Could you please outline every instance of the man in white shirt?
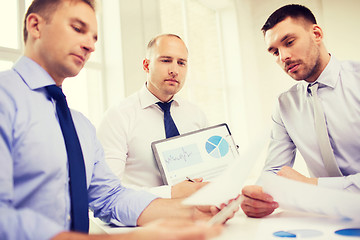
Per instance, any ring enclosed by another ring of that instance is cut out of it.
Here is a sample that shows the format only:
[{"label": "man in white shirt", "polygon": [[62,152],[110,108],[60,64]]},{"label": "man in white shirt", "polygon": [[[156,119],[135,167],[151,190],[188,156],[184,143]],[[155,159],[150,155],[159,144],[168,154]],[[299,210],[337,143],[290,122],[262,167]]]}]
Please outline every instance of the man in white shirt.
[{"label": "man in white shirt", "polygon": [[[360,63],[352,62],[340,62],[328,53],[323,42],[323,31],[317,24],[314,16],[309,9],[300,5],[287,5],[275,11],[268,19],[262,29],[267,47],[268,52],[274,56],[276,61],[285,72],[297,81],[303,80],[279,96],[277,104],[277,109],[272,118],[273,122],[269,151],[264,170],[274,172],[281,176],[300,181],[321,186],[350,191],[360,192],[360,93]],[[243,197],[241,207],[246,214],[251,217],[262,217],[272,213],[278,206],[271,196],[263,192],[261,186],[247,186],[242,189]],[[317,95],[322,106],[326,123],[327,133],[331,147],[329,151],[322,151],[314,122],[314,110],[311,97],[316,94],[311,92],[314,84],[318,84]],[[311,177],[306,177],[293,169],[296,150],[300,152],[306,163]],[[339,175],[330,174],[328,164],[324,163],[322,154],[333,153],[335,166],[339,171]]]},{"label": "man in white shirt", "polygon": [[162,179],[151,149],[151,142],[165,138],[164,119],[164,113],[157,103],[161,102],[166,103],[171,101],[171,115],[180,134],[200,129],[207,126],[207,120],[204,114],[198,107],[175,95],[184,85],[187,72],[188,56],[188,50],[185,44],[179,36],[171,34],[163,34],[152,39],[149,43],[147,49],[147,55],[143,62],[143,68],[147,75],[146,83],[139,91],[125,99],[119,104],[109,109],[99,127],[97,133],[105,151],[106,159],[112,170],[122,181],[125,186],[145,189],[159,196],[166,198],[173,198],[186,197],[204,185],[201,178],[194,182],[184,181],[171,187],[163,184]]}]

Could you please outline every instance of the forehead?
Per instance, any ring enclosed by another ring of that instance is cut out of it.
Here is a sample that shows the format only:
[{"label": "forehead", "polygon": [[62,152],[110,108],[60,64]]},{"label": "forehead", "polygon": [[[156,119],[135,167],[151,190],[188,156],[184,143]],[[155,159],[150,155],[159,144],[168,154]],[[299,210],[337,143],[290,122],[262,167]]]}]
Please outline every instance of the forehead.
[{"label": "forehead", "polygon": [[153,50],[156,56],[169,56],[182,58],[186,59],[188,55],[188,52],[186,47],[183,41],[180,39],[176,37],[170,36],[165,36],[160,38],[159,38],[153,48]]},{"label": "forehead", "polygon": [[303,27],[305,26],[302,20],[297,20],[289,17],[275,25],[273,28],[266,31],[264,38],[266,43],[267,47],[271,47],[274,43],[275,44],[281,43],[284,38],[288,36],[297,36],[302,34],[306,32],[305,28]]},{"label": "forehead", "polygon": [[97,21],[95,12],[89,5],[82,1],[77,1],[65,0],[59,5],[52,18],[53,20],[56,19],[61,21],[68,20],[75,20],[80,21],[86,25],[86,27],[96,34],[97,34]]}]

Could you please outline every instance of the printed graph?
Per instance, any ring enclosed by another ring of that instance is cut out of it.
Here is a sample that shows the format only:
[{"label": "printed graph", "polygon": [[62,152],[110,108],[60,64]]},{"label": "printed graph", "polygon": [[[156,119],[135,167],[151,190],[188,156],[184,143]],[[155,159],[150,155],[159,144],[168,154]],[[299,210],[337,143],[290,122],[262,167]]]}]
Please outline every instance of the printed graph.
[{"label": "printed graph", "polygon": [[201,153],[200,155],[199,149],[198,149],[196,144],[193,144],[189,145],[174,149],[172,149],[163,153],[167,169],[169,172],[177,170],[197,164],[201,162],[202,162]]},{"label": "printed graph", "polygon": [[223,137],[219,136],[211,136],[207,141],[205,145],[206,150],[209,155],[215,158],[220,158],[225,156],[229,151],[229,145],[228,143]]}]

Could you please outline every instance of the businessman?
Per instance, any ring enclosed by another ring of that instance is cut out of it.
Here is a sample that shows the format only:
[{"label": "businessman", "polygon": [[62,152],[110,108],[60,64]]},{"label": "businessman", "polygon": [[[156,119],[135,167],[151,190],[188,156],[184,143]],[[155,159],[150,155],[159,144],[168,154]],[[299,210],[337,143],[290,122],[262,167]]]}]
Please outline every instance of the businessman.
[{"label": "businessman", "polygon": [[[321,186],[348,191],[360,192],[360,137],[360,93],[360,63],[349,61],[339,61],[327,51],[323,41],[323,32],[309,8],[300,5],[292,4],[281,7],[270,16],[262,28],[268,52],[273,55],[276,62],[287,74],[299,83],[280,95],[277,104],[277,108],[272,118],[273,122],[269,151],[265,165],[264,171],[270,171],[287,178]],[[263,192],[261,186],[247,186],[242,189],[243,197],[241,207],[246,214],[251,217],[261,217],[271,214],[278,206],[271,196]],[[311,177],[306,177],[292,168],[294,163],[296,150],[298,150],[305,160]]]},{"label": "businessman", "polygon": [[[219,226],[209,227],[202,225],[195,225],[194,220],[207,220],[219,211],[216,207],[189,207],[181,205],[181,200],[161,199],[149,193],[124,188],[117,177],[113,175],[105,162],[102,149],[96,137],[95,130],[89,121],[81,114],[68,108],[61,86],[65,78],[76,76],[94,51],[97,38],[97,24],[93,1],[83,0],[34,0],[26,13],[24,24],[25,53],[10,70],[0,73],[0,233],[0,239],[155,239],[203,239],[219,233]],[[89,223],[88,212],[89,206],[93,211],[95,216],[101,218],[105,222],[129,226],[141,226],[160,218],[172,218],[165,220],[159,220],[131,233],[114,236],[88,236]]]},{"label": "businessman", "polygon": [[[188,50],[184,42],[179,36],[172,34],[162,34],[153,38],[148,44],[146,57],[143,62],[143,68],[146,73],[146,82],[140,90],[127,98],[120,103],[108,110],[97,131],[98,136],[104,148],[106,159],[110,167],[126,186],[144,189],[164,198],[179,198],[188,196],[204,185],[201,178],[192,182],[184,181],[172,186],[164,185],[157,165],[152,152],[151,142],[207,127],[207,121],[203,112],[195,105],[175,95],[182,89],[185,82],[188,66]],[[169,112],[175,131],[167,129],[166,112],[162,107],[169,106]]]}]

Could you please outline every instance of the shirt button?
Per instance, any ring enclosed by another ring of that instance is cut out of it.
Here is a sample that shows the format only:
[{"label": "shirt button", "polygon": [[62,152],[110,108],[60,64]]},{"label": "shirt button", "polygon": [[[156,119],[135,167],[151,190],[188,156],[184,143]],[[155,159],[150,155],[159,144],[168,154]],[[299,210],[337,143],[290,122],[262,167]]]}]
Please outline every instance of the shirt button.
[{"label": "shirt button", "polygon": [[67,221],[71,221],[71,216],[69,214],[67,217]]}]

